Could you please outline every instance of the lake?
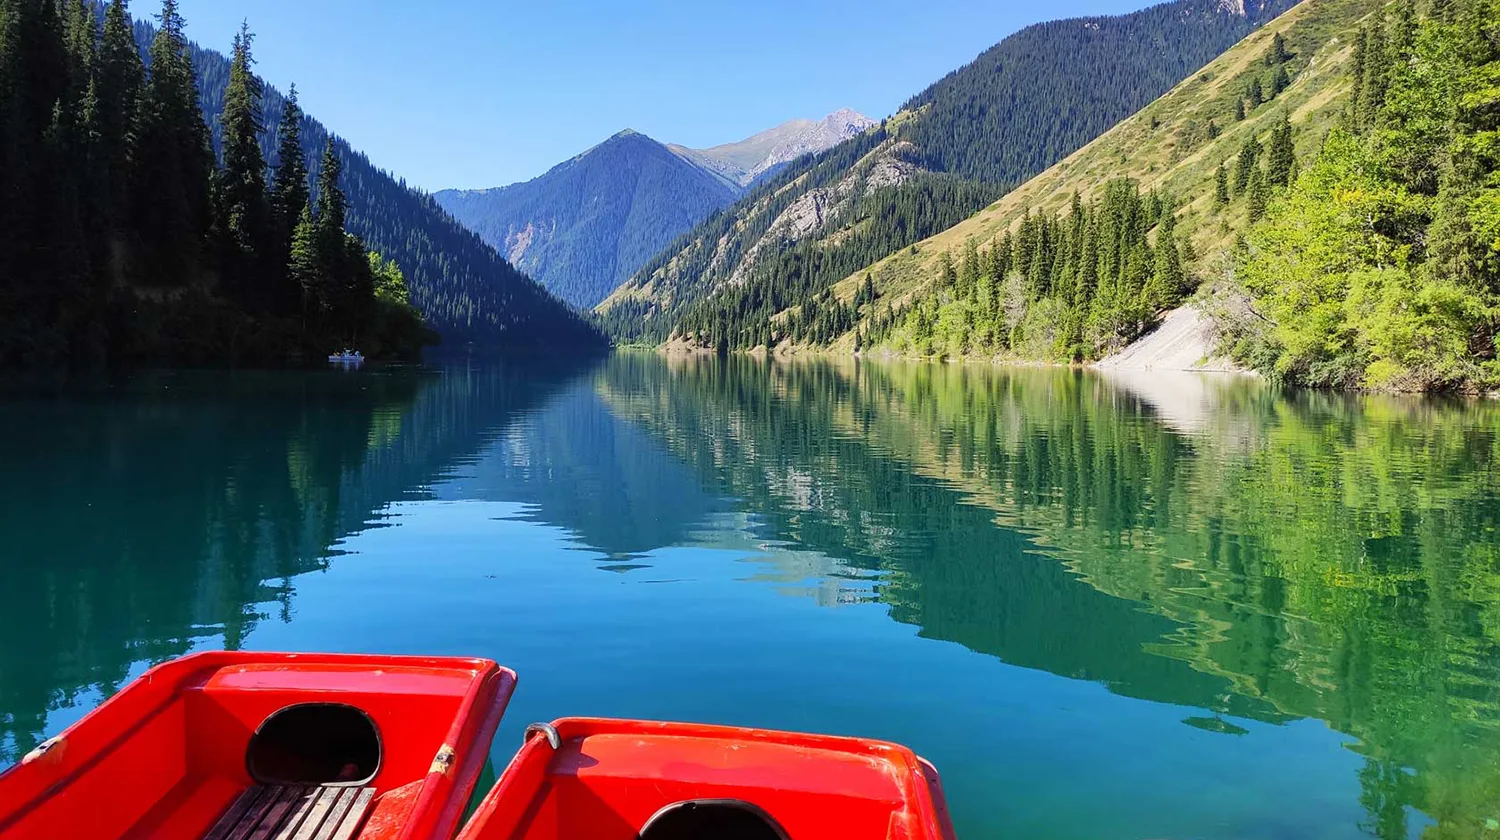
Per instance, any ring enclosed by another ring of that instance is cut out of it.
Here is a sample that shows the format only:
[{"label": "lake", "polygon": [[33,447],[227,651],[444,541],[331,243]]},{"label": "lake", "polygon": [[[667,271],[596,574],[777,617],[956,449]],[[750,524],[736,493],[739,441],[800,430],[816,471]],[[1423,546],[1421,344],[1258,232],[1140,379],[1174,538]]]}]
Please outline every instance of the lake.
[{"label": "lake", "polygon": [[960,838],[1211,838],[1500,837],[1500,415],[1496,404],[1281,391],[1253,379],[837,361],[786,364],[619,353],[599,363],[457,363],[420,370],[301,373],[148,372],[113,381],[7,383],[0,395],[0,767],[69,724],[152,663],[202,648],[484,655],[518,670],[522,682],[491,752],[502,767],[529,722],[574,714],[679,719],[878,737],[909,744],[942,770]]}]

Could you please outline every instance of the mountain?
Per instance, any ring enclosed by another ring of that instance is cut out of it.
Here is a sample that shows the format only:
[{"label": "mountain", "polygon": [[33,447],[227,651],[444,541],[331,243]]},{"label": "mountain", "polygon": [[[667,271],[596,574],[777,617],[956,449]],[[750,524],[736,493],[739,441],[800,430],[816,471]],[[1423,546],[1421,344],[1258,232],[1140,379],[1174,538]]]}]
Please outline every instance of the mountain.
[{"label": "mountain", "polygon": [[504,188],[468,191],[450,190],[436,193],[436,200],[451,214],[566,301],[583,308],[590,308],[677,235],[737,198],[739,189],[669,150],[665,145],[628,129],[533,180]]},{"label": "mountain", "polygon": [[564,300],[584,309],[593,307],[667,245],[715,211],[733,203],[755,179],[803,155],[826,149],[869,127],[871,120],[846,109],[819,121],[793,121],[740,142],[705,150],[666,145],[628,129],[528,182],[500,188],[480,190],[444,190],[434,197],[449,213]]},{"label": "mountain", "polygon": [[684,327],[720,326],[714,344],[750,347],[770,326],[770,317],[823,291],[859,268],[952,226],[1111,128],[1294,4],[1296,0],[1177,0],[1130,14],[1056,21],[1022,29],[912,99],[882,126],[789,167],[756,187],[732,207],[706,220],[652,260],[598,307],[607,327],[621,340],[660,342]]},{"label": "mountain", "polygon": [[[433,198],[378,167],[343,139],[335,137],[335,147],[342,164],[341,185],[348,197],[348,227],[371,248],[396,261],[406,276],[413,302],[449,345],[464,343],[511,349],[603,347],[605,340],[598,330],[448,215]],[[222,131],[218,117],[222,113],[230,63],[222,53],[193,44],[191,49],[200,95],[200,103],[216,149],[221,147]],[[267,84],[261,106],[265,130],[261,143],[269,165],[276,166],[277,124],[286,99],[281,92]],[[329,130],[313,118],[305,117],[301,129],[302,146],[312,169],[310,179],[315,184]],[[144,50],[156,33],[149,23],[135,21],[136,41]]]},{"label": "mountain", "polygon": [[800,119],[792,120],[739,142],[698,150],[673,144],[668,147],[675,153],[741,187],[749,187],[804,155],[822,152],[873,127],[878,123],[851,109],[841,109],[819,121]]},{"label": "mountain", "polygon": [[[1151,323],[1155,304],[1171,305],[1222,262],[1226,249],[1250,229],[1252,181],[1236,182],[1244,150],[1255,148],[1257,161],[1268,160],[1282,126],[1289,128],[1293,166],[1312,159],[1346,107],[1354,31],[1382,0],[1307,0],[1226,52],[1141,111],[982,211],[910,248],[848,272],[816,306],[850,311],[840,326],[801,342],[853,350],[856,344],[899,353],[1003,354],[1040,359],[1097,358]],[[1131,273],[1124,261],[1081,265],[1080,254],[1108,252],[1088,231],[1113,227],[1118,206],[1143,214],[1134,223],[1144,263],[1135,280],[1148,285],[1177,258],[1181,270],[1165,301],[1151,301],[1146,288],[1124,290],[1111,284]],[[1111,323],[1114,309],[1139,299],[1128,322]],[[1260,88],[1268,101],[1252,106],[1245,91]],[[1223,201],[1217,193],[1221,165],[1226,182]],[[1280,74],[1285,74],[1285,89],[1271,96]],[[1092,275],[1092,289],[1080,282]]]}]

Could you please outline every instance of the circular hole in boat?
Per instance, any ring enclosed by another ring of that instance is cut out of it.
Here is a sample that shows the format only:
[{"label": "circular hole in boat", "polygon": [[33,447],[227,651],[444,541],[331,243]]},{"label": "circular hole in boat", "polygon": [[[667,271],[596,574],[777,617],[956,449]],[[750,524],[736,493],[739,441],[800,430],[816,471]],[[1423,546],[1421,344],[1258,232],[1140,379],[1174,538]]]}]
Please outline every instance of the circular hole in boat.
[{"label": "circular hole in boat", "polygon": [[752,803],[736,800],[696,800],[680,802],[662,808],[645,825],[638,836],[640,840],[703,840],[708,837],[717,840],[789,840],[788,835],[766,811]]},{"label": "circular hole in boat", "polygon": [[285,785],[362,786],[372,781],[379,769],[383,753],[379,733],[372,719],[361,709],[344,704],[310,703],[290,706],[275,712],[262,722],[250,740],[246,755],[248,773],[260,785]]}]

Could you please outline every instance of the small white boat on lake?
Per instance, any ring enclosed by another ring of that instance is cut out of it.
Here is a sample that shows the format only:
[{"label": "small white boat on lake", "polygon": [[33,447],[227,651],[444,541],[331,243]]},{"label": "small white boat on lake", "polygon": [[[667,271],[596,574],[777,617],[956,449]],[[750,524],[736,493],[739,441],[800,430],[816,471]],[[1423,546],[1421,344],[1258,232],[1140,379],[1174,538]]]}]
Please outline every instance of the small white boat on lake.
[{"label": "small white boat on lake", "polygon": [[352,351],[346,348],[340,353],[331,354],[328,358],[330,364],[346,367],[356,367],[360,366],[364,363],[365,359],[360,351]]}]

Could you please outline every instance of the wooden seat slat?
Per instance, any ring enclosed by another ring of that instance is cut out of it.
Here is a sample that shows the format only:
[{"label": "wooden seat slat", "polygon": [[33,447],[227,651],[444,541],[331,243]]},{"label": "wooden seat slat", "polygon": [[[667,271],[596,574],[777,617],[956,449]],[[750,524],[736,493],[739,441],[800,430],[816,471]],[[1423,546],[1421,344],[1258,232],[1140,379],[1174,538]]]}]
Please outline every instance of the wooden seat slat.
[{"label": "wooden seat slat", "polygon": [[350,840],[355,836],[369,811],[374,798],[374,787],[316,786],[257,786],[248,789],[234,800],[203,840]]}]

